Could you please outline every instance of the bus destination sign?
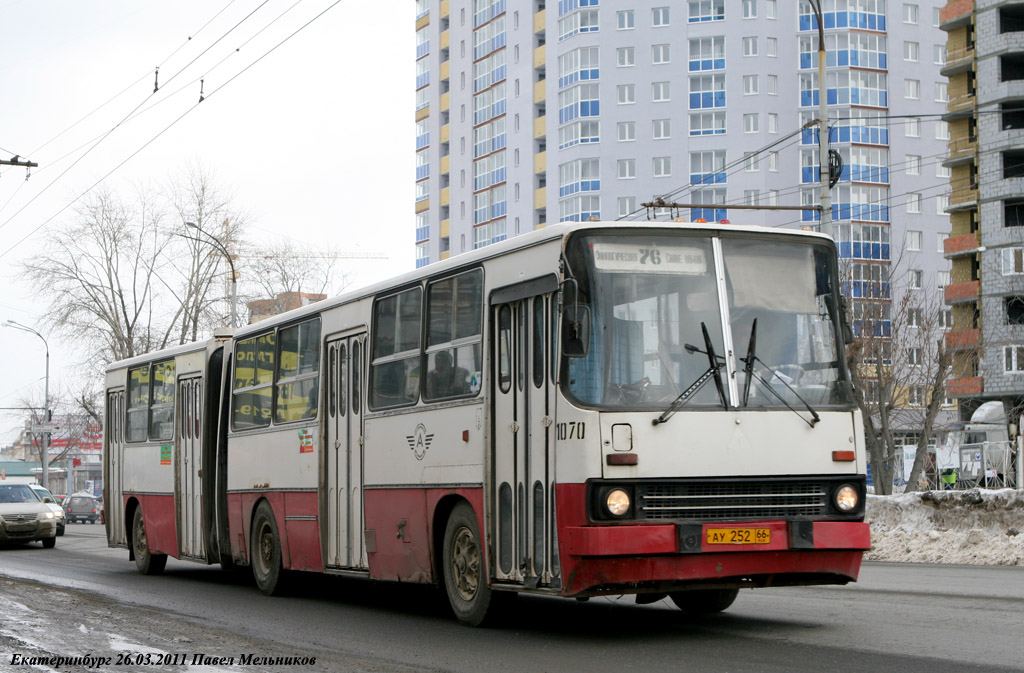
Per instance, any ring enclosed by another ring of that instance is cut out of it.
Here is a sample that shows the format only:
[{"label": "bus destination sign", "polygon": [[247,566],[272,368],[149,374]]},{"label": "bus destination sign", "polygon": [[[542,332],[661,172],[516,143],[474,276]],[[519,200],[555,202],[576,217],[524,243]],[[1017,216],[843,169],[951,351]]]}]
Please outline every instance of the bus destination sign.
[{"label": "bus destination sign", "polygon": [[694,247],[672,246],[653,244],[637,244],[596,242],[592,245],[595,267],[599,270],[616,273],[662,273],[700,275],[707,273],[707,265],[704,250]]}]

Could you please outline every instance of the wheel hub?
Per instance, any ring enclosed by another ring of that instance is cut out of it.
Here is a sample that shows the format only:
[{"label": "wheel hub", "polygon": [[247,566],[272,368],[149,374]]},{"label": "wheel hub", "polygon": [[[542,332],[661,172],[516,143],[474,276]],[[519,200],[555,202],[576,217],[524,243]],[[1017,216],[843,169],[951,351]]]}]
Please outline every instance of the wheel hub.
[{"label": "wheel hub", "polygon": [[480,578],[480,558],[479,549],[475,537],[468,528],[463,527],[457,531],[452,547],[452,573],[456,590],[462,599],[468,601],[472,600],[477,591]]}]

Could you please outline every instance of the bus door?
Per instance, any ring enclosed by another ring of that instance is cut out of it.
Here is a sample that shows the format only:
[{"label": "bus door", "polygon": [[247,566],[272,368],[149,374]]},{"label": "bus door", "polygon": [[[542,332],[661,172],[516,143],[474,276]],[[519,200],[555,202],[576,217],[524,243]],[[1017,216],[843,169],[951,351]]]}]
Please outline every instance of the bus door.
[{"label": "bus door", "polygon": [[[551,489],[553,478],[553,393],[549,365],[551,302],[555,301],[555,294],[548,292],[501,302],[499,292],[492,299],[492,360],[495,364],[492,392],[494,422],[491,490],[492,514],[489,518],[492,528],[496,561],[495,572],[496,578],[522,583],[528,587],[550,583],[553,526]],[[533,285],[534,289],[549,289],[555,281]]]},{"label": "bus door", "polygon": [[362,473],[362,420],[361,397],[365,340],[365,331],[332,339],[327,342],[326,439],[323,464],[322,518],[324,529],[320,538],[325,541],[326,566],[334,568],[368,568],[363,540]]},{"label": "bus door", "polygon": [[205,552],[202,519],[202,488],[201,484],[203,420],[202,406],[203,392],[203,383],[201,374],[178,377],[177,390],[178,417],[177,422],[177,452],[175,465],[178,539],[181,557],[205,559]]},{"label": "bus door", "polygon": [[[124,389],[108,391],[106,403],[106,420],[105,437],[107,454],[106,458],[107,472],[105,514],[108,543],[123,545],[127,543],[124,519],[123,476],[122,462],[124,449],[124,440],[123,425],[125,416],[124,401]],[[70,494],[73,490],[70,485],[68,490]]]}]

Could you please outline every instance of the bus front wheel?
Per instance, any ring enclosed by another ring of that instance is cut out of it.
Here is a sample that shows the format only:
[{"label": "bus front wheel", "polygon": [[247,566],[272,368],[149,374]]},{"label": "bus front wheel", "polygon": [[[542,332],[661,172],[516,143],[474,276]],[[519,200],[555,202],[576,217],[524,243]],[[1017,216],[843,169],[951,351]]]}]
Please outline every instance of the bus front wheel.
[{"label": "bus front wheel", "polygon": [[738,594],[738,588],[730,589],[707,589],[673,592],[668,595],[674,604],[684,612],[691,615],[701,615],[722,612],[732,605]]},{"label": "bus front wheel", "polygon": [[483,557],[483,550],[475,513],[468,503],[462,502],[454,508],[449,518],[445,532],[443,545],[443,566],[445,590],[455,616],[461,623],[471,626],[480,626],[488,619],[493,593],[488,586]]},{"label": "bus front wheel", "polygon": [[265,501],[258,506],[253,519],[250,556],[250,561],[254,578],[260,591],[266,595],[280,595],[283,589],[282,576],[282,554],[279,534],[273,512],[269,504]]},{"label": "bus front wheel", "polygon": [[165,567],[167,559],[166,554],[154,554],[150,550],[146,533],[142,507],[140,506],[135,509],[132,528],[132,547],[137,568],[142,575],[154,575],[161,574]]}]

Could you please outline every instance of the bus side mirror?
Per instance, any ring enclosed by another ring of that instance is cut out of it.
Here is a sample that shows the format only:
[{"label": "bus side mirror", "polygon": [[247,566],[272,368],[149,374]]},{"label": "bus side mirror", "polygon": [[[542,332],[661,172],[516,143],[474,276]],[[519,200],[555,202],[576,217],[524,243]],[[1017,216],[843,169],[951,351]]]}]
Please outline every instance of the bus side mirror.
[{"label": "bus side mirror", "polygon": [[590,331],[590,310],[588,306],[575,305],[563,307],[563,319],[562,332],[565,336],[563,343],[563,355],[567,357],[585,357],[589,351]]}]

